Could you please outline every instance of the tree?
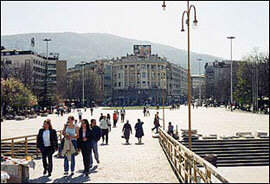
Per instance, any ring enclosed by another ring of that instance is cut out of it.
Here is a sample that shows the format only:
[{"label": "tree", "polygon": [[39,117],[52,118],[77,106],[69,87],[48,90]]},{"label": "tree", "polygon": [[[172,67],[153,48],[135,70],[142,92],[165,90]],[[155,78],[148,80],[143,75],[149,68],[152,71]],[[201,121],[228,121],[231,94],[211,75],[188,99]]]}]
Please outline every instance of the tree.
[{"label": "tree", "polygon": [[1,79],[1,107],[3,108],[4,114],[6,111],[8,106],[13,108],[17,110],[22,108],[29,107],[33,106],[37,104],[37,97],[33,95],[31,91],[24,86],[21,82],[13,78],[11,78],[4,80],[5,79]]}]

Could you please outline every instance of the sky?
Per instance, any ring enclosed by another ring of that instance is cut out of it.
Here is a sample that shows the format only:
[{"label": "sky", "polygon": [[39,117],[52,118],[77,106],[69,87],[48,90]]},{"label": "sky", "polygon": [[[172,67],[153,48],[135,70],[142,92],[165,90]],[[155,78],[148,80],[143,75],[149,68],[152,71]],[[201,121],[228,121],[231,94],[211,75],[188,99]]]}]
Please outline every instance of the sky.
[{"label": "sky", "polygon": [[[166,1],[166,11],[161,10],[162,1],[76,1],[9,1],[1,1],[1,35],[8,35],[25,33],[48,32],[66,32],[89,33],[107,33],[138,40],[144,40],[167,45],[177,48],[187,50],[187,32],[181,32],[181,26],[182,12],[187,9],[186,1]],[[220,57],[230,59],[230,41],[225,37],[230,36],[237,37],[233,41],[233,59],[238,60],[247,55],[256,47],[262,52],[269,52],[269,1],[190,1],[196,8],[198,25],[195,29],[192,25],[190,35],[191,51]],[[194,12],[191,12],[191,21],[193,21]]]}]

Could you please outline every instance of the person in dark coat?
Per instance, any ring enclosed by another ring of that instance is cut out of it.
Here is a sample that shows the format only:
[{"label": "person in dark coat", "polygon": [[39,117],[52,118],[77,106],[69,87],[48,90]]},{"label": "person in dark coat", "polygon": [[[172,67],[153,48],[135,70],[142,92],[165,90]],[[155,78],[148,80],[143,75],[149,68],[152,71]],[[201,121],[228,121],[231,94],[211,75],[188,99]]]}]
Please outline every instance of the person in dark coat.
[{"label": "person in dark coat", "polygon": [[[51,122],[50,119],[48,119],[44,121],[43,128],[40,129],[38,134],[37,137],[37,144],[38,152],[39,150],[42,154],[42,159],[44,170],[43,174],[45,175],[48,171],[48,175],[50,178],[53,167],[52,156],[54,152],[58,149],[58,142],[56,130],[52,128]],[[48,159],[48,164],[47,161],[47,157]]]},{"label": "person in dark coat", "polygon": [[83,172],[87,177],[89,173],[90,159],[90,152],[91,146],[92,134],[89,125],[88,121],[85,119],[82,120],[81,128],[79,130],[79,138],[77,140],[78,144],[78,148],[82,150],[81,151],[83,158],[84,170]]},{"label": "person in dark coat", "polygon": [[135,137],[139,138],[138,139],[138,144],[141,144],[141,139],[143,135],[144,137],[143,125],[144,123],[139,120],[141,119],[138,119],[138,121],[135,125],[135,132],[136,130]]},{"label": "person in dark coat", "polygon": [[102,131],[100,127],[96,125],[96,121],[95,119],[91,119],[91,127],[90,125],[92,132],[91,148],[90,153],[90,169],[93,165],[92,151],[93,151],[95,159],[98,164],[100,163],[99,159],[98,148],[98,141],[99,141],[101,137]]},{"label": "person in dark coat", "polygon": [[129,142],[130,132],[132,135],[132,130],[131,125],[130,125],[128,120],[127,120],[123,127],[122,131],[124,135],[125,140],[126,138],[126,143],[129,144]]}]

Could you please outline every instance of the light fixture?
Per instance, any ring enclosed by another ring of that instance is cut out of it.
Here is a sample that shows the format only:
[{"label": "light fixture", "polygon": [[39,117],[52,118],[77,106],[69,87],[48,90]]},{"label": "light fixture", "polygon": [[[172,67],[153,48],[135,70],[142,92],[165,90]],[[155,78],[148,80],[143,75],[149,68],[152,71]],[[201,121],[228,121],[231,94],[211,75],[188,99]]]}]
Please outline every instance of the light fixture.
[{"label": "light fixture", "polygon": [[162,5],[163,11],[165,11],[166,7],[165,1],[164,0]]}]

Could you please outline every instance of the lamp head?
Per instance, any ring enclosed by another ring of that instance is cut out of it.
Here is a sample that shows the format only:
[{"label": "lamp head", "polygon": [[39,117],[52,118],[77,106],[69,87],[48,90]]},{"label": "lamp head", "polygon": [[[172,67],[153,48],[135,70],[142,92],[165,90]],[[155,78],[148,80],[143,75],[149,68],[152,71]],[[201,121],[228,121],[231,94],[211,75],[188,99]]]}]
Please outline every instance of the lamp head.
[{"label": "lamp head", "polygon": [[184,32],[185,31],[183,27],[181,30],[181,32]]},{"label": "lamp head", "polygon": [[164,0],[162,5],[163,11],[165,11],[166,7],[165,1]]},{"label": "lamp head", "polygon": [[196,27],[198,24],[198,22],[196,18],[193,22],[193,25]]}]

